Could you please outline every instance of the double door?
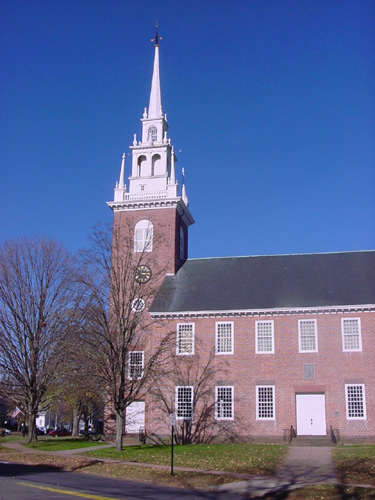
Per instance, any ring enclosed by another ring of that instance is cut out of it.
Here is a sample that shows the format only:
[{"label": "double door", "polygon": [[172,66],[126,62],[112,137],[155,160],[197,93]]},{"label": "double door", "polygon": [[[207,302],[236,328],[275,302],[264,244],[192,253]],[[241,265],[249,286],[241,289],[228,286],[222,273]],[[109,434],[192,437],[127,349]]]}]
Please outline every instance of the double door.
[{"label": "double door", "polygon": [[326,435],[325,401],[325,394],[296,394],[297,430],[297,435]]}]

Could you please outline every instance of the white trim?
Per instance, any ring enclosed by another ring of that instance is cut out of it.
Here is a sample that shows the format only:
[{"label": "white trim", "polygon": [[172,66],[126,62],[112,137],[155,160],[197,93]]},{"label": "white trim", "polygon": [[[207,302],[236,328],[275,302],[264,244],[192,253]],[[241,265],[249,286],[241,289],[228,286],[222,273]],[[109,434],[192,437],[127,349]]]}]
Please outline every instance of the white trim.
[{"label": "white trim", "polygon": [[[257,320],[259,321],[255,321],[255,353],[258,354],[273,354],[275,353],[274,332],[274,321],[272,320]],[[267,351],[263,350],[261,352],[258,348],[258,325],[262,324],[263,323],[267,323],[271,324],[271,341],[272,343],[271,350]]]},{"label": "white trim", "polygon": [[[189,323],[177,323],[176,334],[176,355],[181,356],[185,356],[194,355],[195,343],[195,325],[194,321]],[[182,326],[192,326],[192,351],[190,352],[179,352],[180,343],[179,334],[180,336],[179,327]]]},{"label": "white trim", "polygon": [[[215,354],[218,355],[223,355],[234,354],[234,322],[232,321],[217,321],[219,322],[215,322]],[[231,349],[230,351],[220,352],[218,350],[218,326],[221,325],[227,325],[230,324],[231,326]]]},{"label": "white trim", "polygon": [[[256,385],[256,420],[261,421],[266,421],[264,420],[272,421],[276,419],[275,412],[275,385],[271,385],[264,384],[266,385]],[[271,417],[260,417],[259,414],[259,389],[261,389],[262,388],[271,388],[272,390],[272,408],[273,416]]]},{"label": "white trim", "polygon": [[[193,413],[194,407],[193,409],[194,395],[194,387],[192,386],[175,386],[175,409],[176,419],[179,420],[192,420],[193,418]],[[191,389],[191,402],[190,400],[191,408],[190,417],[184,417],[178,416],[178,407],[179,409],[178,401],[179,403],[178,396],[178,389]]]},{"label": "white trim", "polygon": [[135,211],[159,209],[170,208],[176,208],[182,219],[188,227],[193,224],[195,221],[190,212],[182,197],[172,198],[151,199],[143,199],[128,201],[111,201],[106,203],[114,212],[125,211]]},{"label": "white trim", "polygon": [[[352,384],[345,384],[345,392],[346,412],[346,419],[349,420],[365,420],[367,419],[366,408],[365,385],[366,384],[358,383],[360,384],[354,383]],[[349,417],[348,387],[362,387],[363,407],[363,417]]]},{"label": "white trim", "polygon": [[180,311],[174,312],[150,312],[151,316],[165,319],[190,318],[209,318],[252,317],[292,316],[303,315],[345,314],[360,313],[368,313],[375,312],[375,304],[364,304],[362,305],[343,305],[320,307],[292,308],[262,309],[225,310]]},{"label": "white trim", "polygon": [[[318,352],[318,339],[317,324],[317,320],[315,319],[305,319],[301,320],[298,320],[298,345],[299,353],[314,353]],[[315,345],[315,349],[302,349],[301,344],[301,323],[304,323],[302,322],[306,323],[311,322],[309,323],[314,323],[314,329]]]},{"label": "white trim", "polygon": [[[361,352],[362,350],[362,342],[361,327],[361,323],[360,318],[356,317],[350,317],[348,318],[341,318],[341,322],[342,340],[342,346],[343,352]],[[346,322],[351,320],[356,320],[358,323],[358,332],[359,348],[357,349],[346,349],[345,346],[344,324]]]},{"label": "white trim", "polygon": [[[234,386],[215,386],[215,420],[234,420]],[[219,389],[230,389],[231,391],[231,402],[230,400],[231,406],[231,417],[219,417],[218,414],[218,395]]]}]

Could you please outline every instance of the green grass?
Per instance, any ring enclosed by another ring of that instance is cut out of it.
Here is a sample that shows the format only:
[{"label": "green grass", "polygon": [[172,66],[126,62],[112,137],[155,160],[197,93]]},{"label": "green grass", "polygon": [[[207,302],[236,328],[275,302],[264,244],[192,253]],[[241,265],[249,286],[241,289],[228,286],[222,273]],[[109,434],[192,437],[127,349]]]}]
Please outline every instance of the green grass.
[{"label": "green grass", "polygon": [[38,437],[38,441],[35,443],[22,443],[25,447],[38,450],[47,451],[59,451],[76,449],[97,446],[105,443],[94,441],[87,441],[82,438],[60,437],[61,438]]},{"label": "green grass", "polygon": [[368,484],[375,485],[375,445],[352,445],[350,446],[343,446],[334,449],[332,455],[335,467],[335,471],[339,481],[356,484]]},{"label": "green grass", "polygon": [[[251,474],[272,475],[280,468],[288,452],[288,448],[281,445],[257,445],[245,443],[241,444],[219,444],[197,445],[180,445],[174,447],[174,465],[176,466],[207,470],[222,471]],[[85,453],[86,456],[124,461],[165,465],[169,466],[171,462],[171,446],[143,445],[126,447],[122,452],[117,452],[112,448],[94,451]]]},{"label": "green grass", "polygon": [[8,435],[4,437],[0,437],[0,446],[1,444],[1,443],[11,441],[22,441],[23,439],[22,434],[20,433],[13,433],[10,435]]}]

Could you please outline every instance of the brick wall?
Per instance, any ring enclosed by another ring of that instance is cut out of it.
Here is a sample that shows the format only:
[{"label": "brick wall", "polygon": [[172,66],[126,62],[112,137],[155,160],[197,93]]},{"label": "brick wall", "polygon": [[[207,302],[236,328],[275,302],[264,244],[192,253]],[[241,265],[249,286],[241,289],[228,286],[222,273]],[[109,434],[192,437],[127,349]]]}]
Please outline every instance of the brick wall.
[{"label": "brick wall", "polygon": [[[211,381],[211,393],[213,399],[215,385],[234,385],[234,420],[230,424],[235,435],[268,436],[281,436],[283,430],[293,425],[296,430],[296,394],[305,393],[325,393],[325,412],[327,433],[330,425],[339,429],[342,436],[375,436],[375,378],[374,371],[375,349],[375,313],[347,314],[336,314],[269,316],[263,318],[257,317],[227,318],[228,321],[234,321],[234,354],[215,355],[213,363],[221,366]],[[194,357],[198,360],[196,365],[202,366],[207,360],[210,352],[215,346],[215,324],[217,320],[226,321],[221,318],[198,318],[193,321],[185,321],[195,323],[196,347]],[[365,384],[365,392],[367,416],[366,420],[348,420],[346,416],[345,383]],[[362,352],[343,352],[341,322],[342,317],[347,318],[352,317],[361,318]],[[256,420],[256,385],[275,385],[275,419],[269,420]],[[255,354],[255,321],[274,320],[275,354]],[[318,352],[299,353],[298,340],[298,319],[315,319],[317,323]],[[162,411],[159,403],[155,398],[147,404],[146,417],[146,425],[149,429],[159,433],[168,432],[168,417]],[[304,363],[314,364],[315,377],[311,379],[304,379]],[[169,321],[166,328],[175,330],[179,321]],[[173,384],[165,384],[174,399]],[[189,374],[189,382],[185,385],[190,385],[193,377]],[[161,424],[163,417],[166,424],[164,428]]]}]

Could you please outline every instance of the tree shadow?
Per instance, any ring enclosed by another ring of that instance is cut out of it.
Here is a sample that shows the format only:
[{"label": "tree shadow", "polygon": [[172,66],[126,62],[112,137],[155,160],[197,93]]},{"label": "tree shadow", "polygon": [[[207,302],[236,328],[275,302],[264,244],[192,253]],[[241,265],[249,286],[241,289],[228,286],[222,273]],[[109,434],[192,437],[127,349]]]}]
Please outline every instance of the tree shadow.
[{"label": "tree shadow", "polygon": [[15,477],[19,476],[32,475],[44,473],[59,472],[63,472],[63,468],[55,466],[39,465],[30,465],[15,463],[5,462],[1,461],[0,464],[0,477]]}]

